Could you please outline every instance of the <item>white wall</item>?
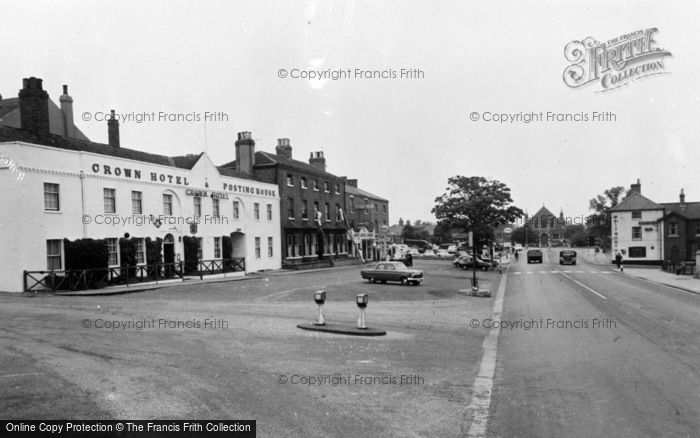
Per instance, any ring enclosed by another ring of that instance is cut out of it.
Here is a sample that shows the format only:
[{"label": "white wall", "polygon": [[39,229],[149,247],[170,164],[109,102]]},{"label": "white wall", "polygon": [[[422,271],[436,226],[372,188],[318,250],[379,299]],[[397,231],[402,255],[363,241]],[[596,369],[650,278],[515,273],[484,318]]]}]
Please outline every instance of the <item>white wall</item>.
[{"label": "white wall", "polygon": [[[617,250],[625,249],[623,256],[625,260],[658,261],[662,259],[663,249],[663,242],[662,237],[663,233],[662,224],[658,221],[663,215],[663,210],[646,210],[641,212],[641,219],[632,219],[632,211],[614,212],[613,215],[612,226],[613,258]],[[630,258],[628,247],[646,247],[646,257],[640,258]],[[632,227],[639,226],[642,228],[642,240],[632,240]],[[617,217],[617,229],[615,223],[615,217]],[[647,222],[655,222],[653,225]],[[650,227],[652,231],[647,231]],[[616,236],[617,238],[617,244],[615,241]],[[615,234],[617,230],[617,237]]]},{"label": "white wall", "polygon": [[[46,240],[67,238],[71,240],[87,237],[99,239],[123,237],[127,232],[132,237],[163,237],[169,232],[175,237],[175,253],[184,258],[181,237],[191,235],[189,223],[194,216],[194,197],[187,194],[188,189],[226,194],[228,199],[220,199],[220,223],[212,222],[212,198],[202,198],[202,216],[195,236],[203,238],[203,259],[214,259],[213,237],[227,235],[236,231],[244,232],[246,241],[246,271],[281,268],[279,197],[276,185],[222,176],[205,155],[191,171],[95,154],[13,142],[0,144],[0,159],[12,160],[17,170],[0,165],[0,222],[0,291],[22,291],[22,270],[47,270]],[[60,184],[60,212],[44,212],[44,182]],[[143,217],[163,216],[163,193],[173,195],[173,215],[159,227]],[[104,188],[116,189],[116,214],[106,214],[104,207]],[[132,216],[131,190],[142,191],[142,216]],[[255,193],[243,193],[224,190],[224,183],[252,188]],[[151,181],[150,172],[173,177],[172,182]],[[126,168],[141,171],[141,179],[128,178],[123,174]],[[233,199],[242,203],[239,220],[233,219]],[[261,237],[261,258],[255,258],[255,236]],[[274,257],[267,256],[267,237],[273,237]],[[260,202],[260,221],[253,218],[253,202]],[[273,204],[272,221],[267,221],[266,204]],[[112,175],[105,175],[104,166],[109,166]],[[20,181],[16,180],[18,171],[24,174]],[[121,176],[115,176],[115,168],[121,169]],[[179,176],[181,184],[174,183]]]}]

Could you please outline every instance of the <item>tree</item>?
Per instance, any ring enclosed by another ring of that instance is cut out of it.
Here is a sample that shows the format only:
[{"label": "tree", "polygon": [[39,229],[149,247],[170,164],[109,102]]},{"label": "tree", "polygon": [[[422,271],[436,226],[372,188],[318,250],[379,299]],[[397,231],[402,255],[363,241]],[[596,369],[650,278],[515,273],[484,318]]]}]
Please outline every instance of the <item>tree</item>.
[{"label": "tree", "polygon": [[[531,228],[530,226],[524,225],[513,230],[511,237],[512,243],[518,243],[522,245],[529,244],[537,244],[539,237],[536,231]],[[526,236],[526,231],[527,233],[527,239]]]},{"label": "tree", "polygon": [[499,225],[511,223],[516,219],[523,216],[523,212],[520,208],[509,205],[513,202],[510,193],[510,189],[504,184],[496,180],[488,180],[483,177],[476,177],[455,176],[448,179],[448,186],[445,194],[435,199],[436,204],[431,211],[439,221],[439,225],[473,232],[475,246],[491,243],[493,239],[493,229]]},{"label": "tree", "polygon": [[587,225],[590,235],[594,236],[603,242],[604,249],[610,247],[611,225],[611,220],[610,209],[619,204],[621,196],[625,191],[624,187],[620,186],[616,186],[604,191],[604,193],[590,200],[589,207],[594,213],[587,217]]}]

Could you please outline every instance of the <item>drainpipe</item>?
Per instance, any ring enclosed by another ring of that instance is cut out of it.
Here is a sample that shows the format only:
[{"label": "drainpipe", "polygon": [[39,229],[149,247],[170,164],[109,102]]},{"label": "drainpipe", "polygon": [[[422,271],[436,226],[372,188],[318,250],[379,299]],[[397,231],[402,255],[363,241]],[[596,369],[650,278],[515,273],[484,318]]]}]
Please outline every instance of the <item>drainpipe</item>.
[{"label": "drainpipe", "polygon": [[83,231],[83,238],[87,238],[87,224],[85,219],[86,215],[85,204],[85,194],[84,196],[85,188],[84,184],[85,180],[85,173],[81,169],[80,173],[81,193],[81,219]]}]

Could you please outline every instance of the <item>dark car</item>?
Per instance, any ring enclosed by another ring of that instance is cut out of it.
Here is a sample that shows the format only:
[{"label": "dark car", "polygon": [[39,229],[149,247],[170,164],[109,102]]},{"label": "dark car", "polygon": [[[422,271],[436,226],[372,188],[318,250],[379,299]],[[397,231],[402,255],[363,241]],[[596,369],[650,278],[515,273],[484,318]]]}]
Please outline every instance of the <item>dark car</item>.
[{"label": "dark car", "polygon": [[543,258],[542,251],[538,249],[531,249],[527,251],[527,264],[535,262],[541,263],[543,262]]},{"label": "dark car", "polygon": [[572,250],[563,250],[559,252],[560,260],[560,265],[568,264],[572,265],[576,265],[577,259],[577,255],[576,251]]},{"label": "dark car", "polygon": [[470,255],[464,255],[457,258],[452,262],[457,267],[464,269],[473,269],[476,262],[476,268],[482,270],[487,271],[491,264],[477,257],[475,263],[474,258]]},{"label": "dark car", "polygon": [[408,268],[401,262],[390,261],[377,263],[371,268],[362,270],[361,275],[363,279],[367,279],[372,283],[378,282],[385,283],[388,281],[397,281],[404,285],[410,284],[417,285],[424,279],[424,274],[422,270],[417,270]]}]

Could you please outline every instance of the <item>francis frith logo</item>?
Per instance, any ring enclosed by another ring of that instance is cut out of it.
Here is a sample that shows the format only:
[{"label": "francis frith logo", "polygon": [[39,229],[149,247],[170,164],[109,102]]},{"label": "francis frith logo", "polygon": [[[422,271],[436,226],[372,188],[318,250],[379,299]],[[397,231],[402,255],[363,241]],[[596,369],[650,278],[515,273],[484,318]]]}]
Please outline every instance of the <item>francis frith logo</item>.
[{"label": "francis frith logo", "polygon": [[597,84],[596,92],[605,92],[614,90],[627,85],[634,81],[656,75],[667,73],[664,57],[673,55],[669,51],[658,47],[654,38],[657,28],[649,28],[622,35],[604,42],[600,42],[591,37],[568,43],[565,48],[565,57],[571,64],[564,70],[563,79],[567,86],[575,88],[590,84]]}]

